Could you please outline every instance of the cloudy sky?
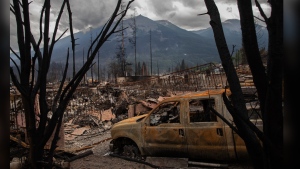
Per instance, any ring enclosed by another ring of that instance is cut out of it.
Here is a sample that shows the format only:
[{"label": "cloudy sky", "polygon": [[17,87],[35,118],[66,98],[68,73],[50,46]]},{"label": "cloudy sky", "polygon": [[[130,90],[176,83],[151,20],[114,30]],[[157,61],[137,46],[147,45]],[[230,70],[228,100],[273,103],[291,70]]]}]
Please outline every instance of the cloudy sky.
[{"label": "cloudy sky", "polygon": [[[127,17],[128,19],[133,13],[134,8],[138,16],[140,14],[154,20],[167,20],[180,27],[187,30],[197,30],[209,27],[209,15],[196,16],[199,14],[207,12],[207,10],[203,0],[135,0],[132,4]],[[95,28],[103,25],[111,14],[115,7],[117,0],[70,0],[72,13],[74,32],[89,30],[90,27]],[[239,19],[239,15],[236,0],[215,0],[221,16],[221,20],[224,21],[228,19]],[[30,5],[31,23],[32,31],[36,38],[38,37],[39,18],[43,0],[34,0]],[[15,21],[13,14],[11,12],[10,17],[10,44],[13,49],[17,51]],[[51,15],[52,31],[56,18],[57,14],[61,4],[62,0],[52,0],[51,3],[52,10],[51,11]],[[64,10],[64,16],[62,17],[58,33],[61,33],[68,28],[69,24],[67,10]],[[266,0],[258,0],[268,17],[270,13],[270,8]],[[261,18],[256,7],[253,6],[254,15]],[[125,0],[125,4],[129,0]]]}]

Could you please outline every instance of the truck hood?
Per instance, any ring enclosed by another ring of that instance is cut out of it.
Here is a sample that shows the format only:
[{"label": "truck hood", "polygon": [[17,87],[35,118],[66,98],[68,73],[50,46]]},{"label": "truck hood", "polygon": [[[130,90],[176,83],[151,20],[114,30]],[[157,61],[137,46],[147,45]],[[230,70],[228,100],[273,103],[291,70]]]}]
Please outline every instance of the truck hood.
[{"label": "truck hood", "polygon": [[119,125],[126,124],[134,123],[139,119],[143,118],[147,116],[147,114],[142,114],[144,115],[141,115],[130,118],[123,120],[115,124],[115,125]]}]

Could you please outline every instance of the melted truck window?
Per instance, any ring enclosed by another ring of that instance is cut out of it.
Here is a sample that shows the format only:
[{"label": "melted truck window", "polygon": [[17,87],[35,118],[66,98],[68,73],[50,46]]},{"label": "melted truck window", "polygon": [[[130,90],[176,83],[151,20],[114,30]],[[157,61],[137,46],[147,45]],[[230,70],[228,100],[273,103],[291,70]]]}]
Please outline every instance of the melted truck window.
[{"label": "melted truck window", "polygon": [[160,105],[150,116],[150,125],[152,126],[156,126],[162,123],[178,123],[180,122],[179,117],[180,106],[179,102],[168,102]]},{"label": "melted truck window", "polygon": [[215,104],[214,99],[194,99],[189,101],[190,117],[190,123],[197,122],[212,122],[217,121],[216,115],[212,112],[211,113],[210,107],[211,107],[215,108]]}]

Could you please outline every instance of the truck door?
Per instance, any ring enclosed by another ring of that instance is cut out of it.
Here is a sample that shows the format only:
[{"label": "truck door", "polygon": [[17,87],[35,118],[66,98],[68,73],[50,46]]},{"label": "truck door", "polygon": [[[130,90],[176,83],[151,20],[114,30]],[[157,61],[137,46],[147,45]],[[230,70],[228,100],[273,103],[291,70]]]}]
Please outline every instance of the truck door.
[{"label": "truck door", "polygon": [[188,121],[186,125],[186,133],[188,149],[188,153],[190,158],[198,158],[210,160],[210,159],[219,160],[224,160],[228,158],[228,155],[226,139],[223,122],[214,114],[210,111],[209,106],[213,106],[214,109],[217,110],[217,106],[219,105],[214,98],[202,98],[198,99],[189,99],[189,106]]},{"label": "truck door", "polygon": [[146,124],[144,128],[145,129],[144,134],[144,150],[151,155],[162,156],[167,156],[182,157],[186,156],[187,150],[186,140],[185,135],[184,125],[182,122],[182,116],[180,112],[180,101],[174,101],[170,102],[166,102],[160,105],[154,110],[151,113],[146,120]]}]

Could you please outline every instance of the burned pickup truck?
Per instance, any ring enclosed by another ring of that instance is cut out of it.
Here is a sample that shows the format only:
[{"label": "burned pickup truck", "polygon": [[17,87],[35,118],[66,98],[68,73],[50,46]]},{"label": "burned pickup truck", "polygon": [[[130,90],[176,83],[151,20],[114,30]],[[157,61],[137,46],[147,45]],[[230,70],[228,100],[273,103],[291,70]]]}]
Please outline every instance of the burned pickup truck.
[{"label": "burned pickup truck", "polygon": [[[149,113],[124,120],[114,124],[111,130],[112,140],[110,146],[111,151],[118,153],[122,153],[133,158],[139,158],[147,156],[183,157],[192,159],[211,160],[234,160],[237,158],[248,158],[247,151],[243,140],[220,118],[213,113],[211,107],[234,125],[232,117],[223,103],[222,94],[225,90],[219,89],[187,94],[169,98],[161,102],[153,109]],[[260,118],[259,109],[249,108],[250,121],[254,123],[258,128],[262,130],[262,121]],[[228,96],[231,93],[227,92]]]}]

